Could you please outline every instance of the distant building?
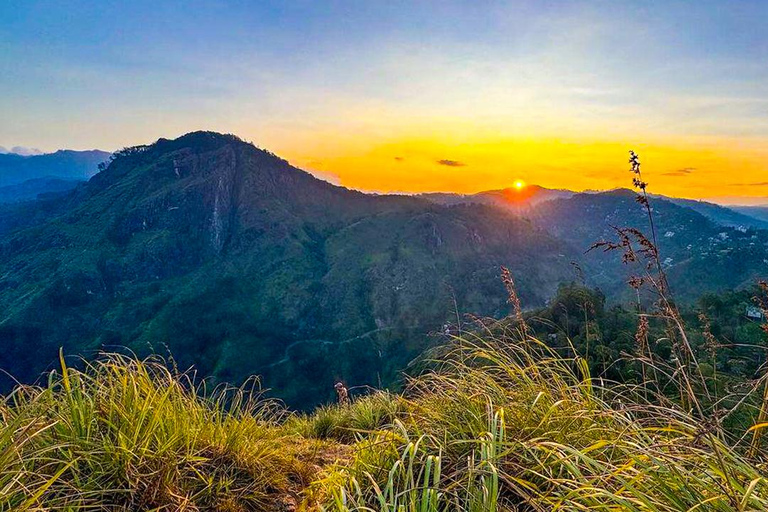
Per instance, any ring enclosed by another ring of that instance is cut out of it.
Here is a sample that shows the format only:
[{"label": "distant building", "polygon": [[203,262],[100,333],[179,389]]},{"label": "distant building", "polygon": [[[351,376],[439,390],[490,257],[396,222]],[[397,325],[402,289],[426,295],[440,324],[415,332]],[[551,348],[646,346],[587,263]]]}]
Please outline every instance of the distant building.
[{"label": "distant building", "polygon": [[764,312],[759,308],[755,306],[746,306],[746,316],[751,319],[760,320],[764,320],[765,316]]}]

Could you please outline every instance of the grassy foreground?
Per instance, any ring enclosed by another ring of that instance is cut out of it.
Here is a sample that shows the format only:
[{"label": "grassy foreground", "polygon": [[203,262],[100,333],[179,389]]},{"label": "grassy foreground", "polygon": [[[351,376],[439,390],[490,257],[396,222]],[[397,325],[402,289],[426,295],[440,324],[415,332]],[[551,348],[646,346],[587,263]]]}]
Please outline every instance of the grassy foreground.
[{"label": "grassy foreground", "polygon": [[392,512],[554,510],[654,511],[711,510],[768,510],[768,486],[761,452],[748,458],[740,444],[715,426],[624,385],[601,385],[588,377],[583,360],[559,358],[535,340],[493,339],[462,339],[438,358],[431,370],[411,380],[402,396],[381,392],[357,399],[348,407],[326,406],[307,416],[294,415],[246,388],[209,390],[155,360],[140,361],[111,354],[77,372],[63,364],[44,387],[19,387],[0,404],[0,511],[46,510],[173,511],[179,510],[266,511],[312,510]]}]

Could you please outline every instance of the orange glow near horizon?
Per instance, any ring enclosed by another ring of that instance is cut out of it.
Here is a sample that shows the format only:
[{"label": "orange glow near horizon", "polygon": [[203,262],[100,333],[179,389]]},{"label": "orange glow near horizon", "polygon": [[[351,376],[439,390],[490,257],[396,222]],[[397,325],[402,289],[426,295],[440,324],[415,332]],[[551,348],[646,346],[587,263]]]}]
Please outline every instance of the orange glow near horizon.
[{"label": "orange glow near horizon", "polygon": [[[768,146],[761,140],[737,139],[727,140],[698,139],[645,143],[628,140],[609,141],[548,138],[519,138],[456,140],[449,138],[404,139],[382,143],[354,141],[332,141],[315,147],[311,155],[303,152],[296,154],[289,147],[283,152],[293,164],[346,187],[367,191],[386,193],[450,192],[469,193],[513,187],[521,191],[530,183],[549,188],[579,191],[631,188],[631,177],[628,171],[628,150],[633,149],[640,154],[644,179],[649,182],[651,192],[678,197],[715,200],[723,203],[768,204]],[[522,174],[526,176],[526,182],[519,179]]]}]

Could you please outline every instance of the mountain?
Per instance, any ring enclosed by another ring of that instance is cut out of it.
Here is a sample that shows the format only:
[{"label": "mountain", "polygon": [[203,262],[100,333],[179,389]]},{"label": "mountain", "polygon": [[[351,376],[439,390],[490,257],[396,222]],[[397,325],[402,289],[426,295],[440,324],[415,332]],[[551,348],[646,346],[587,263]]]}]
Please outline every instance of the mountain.
[{"label": "mountain", "polygon": [[[753,285],[757,279],[768,277],[768,231],[743,227],[735,228],[720,225],[691,208],[666,199],[651,198],[659,251],[677,300],[691,301],[708,292],[716,292]],[[569,198],[544,202],[536,206],[530,217],[533,223],[584,254],[581,260],[586,277],[610,296],[633,299],[625,281],[634,270],[622,265],[619,255],[606,255],[599,251],[589,251],[591,244],[603,240],[616,240],[615,227],[637,227],[651,237],[646,210],[636,202],[636,193],[630,190],[616,190],[602,193],[577,194]]]},{"label": "mountain", "polygon": [[446,206],[415,197],[369,195],[331,185],[233,136],[200,132],[118,152],[109,167],[63,197],[9,207],[4,218],[13,220],[0,241],[0,367],[28,382],[55,360],[59,346],[68,353],[88,355],[101,348],[127,347],[139,353],[169,350],[181,367],[193,364],[204,374],[235,383],[254,373],[264,375],[265,384],[294,406],[307,406],[328,397],[336,378],[359,384],[393,383],[401,369],[429,344],[428,332],[439,331],[461,311],[494,316],[507,312],[506,294],[498,279],[500,265],[507,265],[518,278],[519,293],[527,306],[542,304],[572,273],[569,262],[579,256],[570,247],[524,219],[482,204]]},{"label": "mountain", "polygon": [[0,186],[17,184],[34,178],[56,177],[64,179],[86,180],[97,173],[99,164],[109,159],[110,153],[97,150],[84,151],[60,150],[54,153],[26,156],[13,153],[0,154]]},{"label": "mountain", "polygon": [[81,180],[65,179],[54,177],[44,177],[31,179],[17,184],[0,187],[0,203],[13,203],[34,200],[40,198],[44,198],[53,194],[58,194],[69,191],[73,189],[82,182]]},{"label": "mountain", "polygon": [[[549,189],[536,185],[526,185],[521,187],[509,187],[504,189],[484,191],[475,194],[433,193],[425,193],[418,196],[440,204],[448,205],[463,204],[472,204],[476,203],[497,206],[519,214],[525,215],[534,207],[540,203],[556,199],[565,199],[575,196],[577,192],[560,189]],[[652,194],[653,198],[671,202],[695,211],[719,225],[738,228],[768,229],[768,207],[728,207],[700,200],[692,200]],[[583,192],[582,194],[594,195],[598,192]]]},{"label": "mountain", "polygon": [[[230,135],[197,132],[117,152],[107,168],[64,194],[0,206],[0,367],[24,382],[33,380],[55,360],[60,346],[68,353],[89,356],[101,349],[168,353],[180,368],[193,366],[216,381],[241,382],[253,373],[264,376],[264,384],[291,405],[305,408],[332,397],[335,380],[358,385],[392,384],[410,360],[434,342],[429,333],[442,332],[446,323],[464,322],[462,313],[500,316],[508,313],[507,297],[498,277],[501,264],[510,268],[525,307],[542,306],[562,282],[576,279],[573,263],[580,265],[589,284],[600,286],[612,302],[624,298],[631,269],[621,265],[619,256],[586,251],[593,242],[614,236],[611,226],[647,226],[647,220],[632,191],[581,194],[534,188],[510,202],[509,191],[488,192],[465,198],[364,194],[321,181],[272,154]],[[706,292],[745,286],[768,273],[768,230],[724,228],[690,208],[662,199],[653,199],[659,244],[677,299],[691,301]]]},{"label": "mountain", "polygon": [[536,185],[528,185],[517,187],[513,186],[504,189],[484,191],[476,194],[428,193],[421,194],[417,196],[439,204],[447,205],[466,204],[484,204],[499,207],[521,215],[537,204],[554,199],[572,197],[576,192],[565,190],[549,189]]},{"label": "mountain", "polygon": [[762,220],[759,216],[751,215],[745,211],[741,211],[736,207],[727,207],[704,201],[657,196],[663,199],[669,201],[675,204],[689,208],[703,215],[718,224],[731,227],[742,228],[768,229],[768,213]]},{"label": "mountain", "polygon": [[21,146],[13,146],[10,150],[0,145],[0,154],[6,154],[11,153],[23,156],[40,155],[45,153],[36,148],[32,148]]},{"label": "mountain", "polygon": [[[693,301],[703,294],[748,286],[757,280],[768,277],[768,221],[759,217],[762,212],[768,219],[768,210],[747,207],[740,211],[707,202],[653,195],[651,199],[658,233],[658,244],[671,282],[679,292],[674,295],[678,300]],[[535,225],[569,245],[579,256],[574,260],[581,268],[588,283],[599,287],[614,301],[635,300],[626,284],[627,279],[643,269],[625,267],[618,255],[606,255],[599,251],[588,251],[592,244],[598,241],[616,239],[615,227],[636,227],[648,233],[647,213],[636,201],[636,193],[626,189],[580,193],[564,190],[553,190],[530,185],[518,189],[514,187],[470,195],[450,194],[421,194],[424,198],[440,204],[488,204],[531,220]]]}]

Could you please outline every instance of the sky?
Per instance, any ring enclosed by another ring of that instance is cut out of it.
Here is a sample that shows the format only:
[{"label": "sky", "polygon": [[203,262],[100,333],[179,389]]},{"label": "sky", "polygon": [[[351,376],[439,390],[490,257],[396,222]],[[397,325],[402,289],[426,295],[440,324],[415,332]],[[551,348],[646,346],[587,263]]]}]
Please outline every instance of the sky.
[{"label": "sky", "polygon": [[203,129],[234,133],[326,179],[352,188],[382,192],[449,191],[467,193],[507,187],[518,180],[553,188],[606,189],[630,185],[627,150],[640,152],[645,177],[654,193],[746,204],[768,203],[768,1],[512,1],[508,2],[398,1],[150,1],[2,0],[0,4],[0,146],[55,150],[60,148],[113,150]]}]

